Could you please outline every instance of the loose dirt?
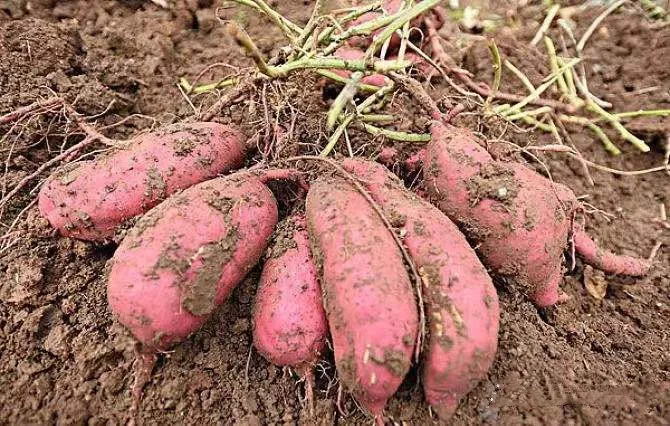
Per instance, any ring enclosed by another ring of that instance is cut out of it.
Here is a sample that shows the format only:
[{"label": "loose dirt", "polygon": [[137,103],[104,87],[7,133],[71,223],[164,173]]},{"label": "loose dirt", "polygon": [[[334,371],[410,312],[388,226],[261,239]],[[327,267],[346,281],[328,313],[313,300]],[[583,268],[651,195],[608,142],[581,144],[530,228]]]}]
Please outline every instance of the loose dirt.
[{"label": "loose dirt", "polygon": [[[648,277],[638,280],[606,276],[607,293],[602,301],[590,296],[583,283],[584,268],[579,259],[561,287],[573,298],[561,306],[539,311],[500,281],[496,282],[501,304],[500,348],[488,377],[463,401],[454,419],[454,424],[670,424],[670,233],[658,222],[660,202],[670,206],[669,177],[662,173],[623,177],[591,169],[595,187],[589,185],[580,162],[556,153],[542,156],[554,179],[568,185],[594,206],[615,216],[610,222],[599,212],[588,216],[588,230],[603,246],[620,253],[647,256],[657,241],[665,242]],[[152,127],[192,116],[196,107],[212,105],[220,93],[198,95],[190,105],[175,85],[182,76],[192,81],[209,65],[220,63],[202,75],[203,83],[239,73],[250,61],[240,54],[216,17],[229,15],[244,24],[265,55],[271,55],[283,44],[281,34],[251,10],[217,10],[218,4],[205,0],[180,1],[172,11],[160,9],[148,1],[39,1],[0,2],[0,115],[47,96],[60,95],[86,116],[99,115],[95,125],[110,137],[122,139]],[[130,420],[133,340],[113,319],[105,301],[106,265],[116,247],[59,238],[32,206],[12,229],[12,247],[0,254],[0,388],[0,422],[11,424],[120,424]],[[161,354],[140,409],[139,424],[185,423],[190,424],[369,424],[350,399],[345,399],[342,414],[336,410],[337,384],[331,355],[317,368],[316,419],[309,419],[302,398],[302,388],[288,372],[268,364],[251,346],[251,313],[258,276],[256,268],[201,331],[169,352]],[[621,111],[670,107],[670,26],[649,20],[630,6],[608,17],[588,43],[585,55],[590,88]],[[244,123],[248,138],[271,149],[272,157],[317,152],[324,144],[323,116],[330,96],[320,79],[300,73],[279,89],[273,85],[225,111],[218,121]],[[57,153],[61,144],[80,140],[76,127],[54,111],[35,118],[0,144],[3,161],[12,149],[6,177],[9,187]],[[542,19],[540,7],[528,6],[514,10],[507,2],[491,2],[481,14],[495,14],[513,25],[496,32],[502,54],[526,72],[535,85],[549,72],[543,50],[527,47]],[[572,141],[585,157],[610,167],[633,170],[661,164],[669,126],[668,118],[639,118],[626,125],[651,144],[651,153],[641,154],[611,134],[625,154],[615,158],[607,154],[597,140],[580,128],[569,128]],[[451,23],[441,31],[454,58],[482,81],[492,81],[488,47]],[[507,154],[510,141],[520,145],[552,142],[551,136],[537,132],[522,132],[475,114],[465,114],[459,120],[484,134],[492,151]],[[432,421],[412,372],[386,410],[392,420],[424,425]],[[390,108],[399,114],[398,130],[423,131],[427,122],[405,96],[398,97]],[[281,145],[263,130],[267,114],[271,121],[295,119],[287,141]],[[309,1],[276,2],[279,11],[303,24],[310,15]],[[378,153],[382,142],[354,132],[351,142],[358,153],[369,156]],[[7,227],[30,200],[29,188],[5,208],[1,223]],[[447,85],[436,79],[430,93],[443,102],[454,94]],[[574,16],[580,35],[599,12],[587,10]],[[504,90],[525,93],[511,74],[503,73]],[[296,194],[278,191],[283,212]],[[402,158],[418,147],[398,144]]]}]

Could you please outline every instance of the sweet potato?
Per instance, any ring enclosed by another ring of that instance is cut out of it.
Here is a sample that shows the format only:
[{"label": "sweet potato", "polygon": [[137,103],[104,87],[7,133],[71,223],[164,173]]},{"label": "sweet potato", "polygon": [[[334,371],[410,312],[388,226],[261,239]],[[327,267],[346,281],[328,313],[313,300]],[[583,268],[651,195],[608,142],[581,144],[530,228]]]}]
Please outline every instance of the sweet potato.
[{"label": "sweet potato", "polygon": [[322,301],[317,270],[311,256],[304,214],[295,214],[280,223],[274,237],[274,243],[268,251],[268,258],[264,264],[257,293],[253,318],[253,338],[256,349],[267,359],[275,365],[292,367],[306,378],[307,397],[311,402],[313,375],[312,370],[320,355],[325,349],[328,327]]},{"label": "sweet potato", "polygon": [[218,178],[199,184],[169,198],[142,217],[122,242],[113,256],[107,291],[109,304],[116,317],[143,345],[146,352],[161,350],[183,339],[200,328],[217,306],[223,303],[232,289],[256,263],[264,250],[277,222],[277,205],[272,193],[260,180],[248,174],[239,173],[226,178]]},{"label": "sweet potato", "polygon": [[443,421],[454,413],[460,400],[485,376],[493,361],[497,348],[497,337],[499,322],[499,310],[497,294],[490,277],[461,232],[443,213],[405,188],[399,180],[381,165],[358,159],[348,159],[343,162],[343,167],[357,176],[388,217],[393,218],[395,226],[401,227],[404,243],[422,278],[427,321],[429,326],[429,340],[424,349],[422,364],[422,383],[427,400]]},{"label": "sweet potato", "polygon": [[41,189],[39,196],[39,210],[62,235],[88,240],[104,240],[113,236],[118,226],[126,220],[146,211],[176,191],[213,177],[221,173],[241,166],[246,149],[242,135],[230,127],[215,123],[203,122],[175,125],[161,131],[146,134],[131,140],[127,146],[90,161],[79,163],[52,176]]},{"label": "sweet potato", "polygon": [[[562,260],[572,225],[572,215],[580,206],[575,196],[567,187],[552,182],[521,164],[495,161],[468,130],[435,122],[432,126],[432,141],[428,144],[424,174],[427,191],[440,209],[461,226],[466,235],[478,245],[484,263],[499,274],[513,278],[537,306],[549,306],[560,300],[559,285],[562,278]],[[629,258],[612,257],[620,268],[613,268],[612,262],[596,264],[613,272],[634,275],[645,274],[649,266],[645,261]],[[632,261],[636,264],[619,265],[623,260]],[[583,244],[577,244],[577,249],[584,254]],[[594,256],[584,258],[593,263]]]},{"label": "sweet potato", "polygon": [[409,369],[418,331],[418,316],[414,294],[399,249],[379,216],[361,194],[342,178],[323,177],[313,182],[306,199],[306,216],[314,255],[321,272],[323,298],[332,338],[336,365],[340,381],[380,423],[385,403],[395,392]]}]

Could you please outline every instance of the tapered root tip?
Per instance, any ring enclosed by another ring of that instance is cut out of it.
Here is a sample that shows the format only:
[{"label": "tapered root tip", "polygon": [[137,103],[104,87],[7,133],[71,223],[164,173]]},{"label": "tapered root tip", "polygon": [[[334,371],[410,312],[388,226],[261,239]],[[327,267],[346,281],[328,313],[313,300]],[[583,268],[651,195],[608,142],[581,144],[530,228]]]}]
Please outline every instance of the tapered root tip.
[{"label": "tapered root tip", "polygon": [[383,425],[383,413],[386,403],[386,399],[372,399],[359,396],[356,398],[358,402],[367,412],[373,416],[376,424]]},{"label": "tapered root tip", "polygon": [[431,408],[436,414],[440,421],[445,422],[449,420],[455,413],[458,406],[457,402],[450,399],[436,403],[431,404]]},{"label": "tapered root tip", "polygon": [[565,294],[560,290],[560,284],[562,280],[562,271],[560,267],[556,267],[553,271],[550,277],[547,278],[546,285],[536,291],[530,295],[530,298],[537,307],[544,308],[554,305],[563,301],[564,296],[561,295]]},{"label": "tapered root tip", "polygon": [[303,369],[301,373],[304,378],[305,384],[305,398],[309,413],[310,417],[314,417],[315,413],[314,398],[314,383],[315,381],[313,369],[310,365],[306,365]]},{"label": "tapered root tip", "polygon": [[135,362],[134,367],[135,378],[131,390],[133,401],[131,408],[131,415],[133,418],[138,414],[143,394],[143,389],[150,380],[152,371],[155,363],[156,357],[155,352],[148,353],[142,352],[138,352]]},{"label": "tapered root tip", "polygon": [[574,234],[574,240],[575,250],[583,259],[588,264],[607,273],[640,277],[646,275],[649,271],[651,265],[649,261],[629,256],[616,255],[598,247],[591,237],[582,230],[577,230]]}]

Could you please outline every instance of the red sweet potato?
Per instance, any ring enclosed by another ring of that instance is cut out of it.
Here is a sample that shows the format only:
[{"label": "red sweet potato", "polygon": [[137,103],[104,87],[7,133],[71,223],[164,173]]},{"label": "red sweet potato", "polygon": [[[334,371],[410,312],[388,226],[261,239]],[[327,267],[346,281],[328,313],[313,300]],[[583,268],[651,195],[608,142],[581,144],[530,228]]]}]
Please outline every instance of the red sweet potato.
[{"label": "red sweet potato", "polygon": [[39,196],[39,210],[62,235],[88,240],[104,240],[113,236],[117,227],[123,222],[146,211],[176,191],[213,177],[221,173],[241,166],[246,149],[243,137],[239,132],[221,124],[204,122],[171,126],[164,130],[143,135],[129,142],[128,146],[117,150],[91,161],[85,161],[52,176],[41,189]]},{"label": "red sweet potato", "polygon": [[265,248],[277,222],[277,206],[273,195],[259,179],[242,173],[223,178],[217,178],[194,186],[173,196],[145,214],[129,232],[114,254],[107,290],[109,304],[116,317],[143,345],[146,352],[163,349],[182,340],[200,328],[217,306],[223,303],[233,288],[257,262]]},{"label": "red sweet potato", "polygon": [[424,350],[422,370],[422,383],[427,401],[444,421],[454,413],[460,400],[485,376],[493,361],[497,348],[497,337],[500,315],[497,295],[490,277],[461,232],[442,212],[406,189],[400,181],[381,165],[358,159],[348,159],[343,162],[343,167],[356,175],[387,216],[394,220],[394,225],[400,227],[404,243],[422,278],[427,321],[429,326],[429,340]]},{"label": "red sweet potato", "polygon": [[321,268],[323,298],[332,337],[336,365],[340,381],[380,423],[385,403],[395,392],[409,369],[418,331],[418,316],[414,294],[399,249],[379,216],[361,194],[342,178],[323,177],[313,182],[307,195],[306,213],[315,261]]},{"label": "red sweet potato", "polygon": [[[477,244],[484,263],[500,275],[512,277],[538,306],[550,306],[559,300],[559,284],[562,278],[562,259],[572,225],[571,219],[579,204],[575,196],[567,187],[552,182],[521,164],[495,161],[483,147],[478,144],[475,137],[470,131],[436,122],[432,126],[432,141],[428,144],[424,174],[426,188],[436,205],[461,227],[468,237]],[[595,264],[614,272],[636,275],[646,272],[649,266],[645,261],[634,259],[635,265],[627,264],[615,269],[611,263]],[[615,256],[608,259],[619,263],[623,259]],[[577,244],[578,251],[585,252],[583,244]],[[593,257],[586,256],[585,261],[594,261]]]},{"label": "red sweet potato", "polygon": [[304,214],[296,214],[281,222],[275,234],[273,246],[268,251],[268,257],[263,268],[255,301],[253,335],[255,348],[267,359],[274,364],[281,366],[291,366],[309,377],[309,373],[325,348],[328,328],[322,301],[317,269],[312,260]]}]

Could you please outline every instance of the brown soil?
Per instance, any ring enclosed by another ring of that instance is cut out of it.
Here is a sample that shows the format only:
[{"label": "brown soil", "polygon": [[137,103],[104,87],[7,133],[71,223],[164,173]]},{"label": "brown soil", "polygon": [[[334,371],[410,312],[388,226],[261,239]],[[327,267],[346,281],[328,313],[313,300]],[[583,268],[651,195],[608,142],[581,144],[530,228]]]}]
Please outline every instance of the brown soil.
[{"label": "brown soil", "polygon": [[[603,246],[620,253],[646,256],[657,241],[665,241],[647,278],[635,280],[606,276],[609,285],[604,300],[595,299],[584,289],[582,263],[566,277],[562,288],[573,297],[568,303],[541,312],[502,283],[498,283],[502,312],[499,351],[489,377],[468,396],[453,419],[456,424],[502,423],[507,424],[666,424],[670,423],[670,256],[668,232],[658,221],[660,203],[670,204],[669,178],[664,172],[625,178],[592,170],[595,187],[589,186],[580,163],[557,153],[543,158],[555,179],[568,185],[591,204],[616,216],[610,223],[597,213],[588,216],[588,229]],[[176,82],[182,75],[192,81],[208,65],[221,62],[238,67],[249,66],[216,18],[216,3],[205,0],[180,0],[171,12],[141,0],[69,1],[0,1],[0,114],[58,93],[87,116],[97,115],[98,129],[133,114],[143,114],[104,131],[107,136],[123,139],[160,123],[171,123],[193,115],[193,110],[177,90]],[[106,263],[116,249],[57,237],[33,207],[18,221],[10,236],[12,247],[0,254],[0,401],[0,424],[117,424],[129,421],[134,343],[109,313],[105,293]],[[200,332],[168,353],[161,354],[141,407],[139,424],[288,423],[356,424],[369,422],[348,398],[342,415],[335,409],[336,389],[331,356],[317,369],[317,420],[309,420],[302,401],[302,387],[251,349],[251,312],[258,274],[255,269]],[[591,90],[614,104],[616,111],[670,107],[670,26],[647,20],[632,6],[609,16],[587,45],[585,55]],[[244,123],[248,137],[270,145],[273,157],[317,152],[324,144],[323,114],[327,107],[318,79],[299,74],[280,87],[272,86],[224,112],[219,121]],[[35,118],[0,143],[3,161],[14,146],[5,181],[8,188],[56,153],[62,144],[81,140],[74,126],[55,111]],[[524,70],[536,85],[548,71],[542,49],[526,47],[541,21],[541,8],[531,5],[513,11],[507,2],[490,2],[489,9],[513,25],[499,31],[496,39],[504,56]],[[616,158],[607,155],[597,140],[580,128],[569,128],[573,143],[589,160],[630,171],[662,164],[669,119],[647,118],[629,121],[628,126],[650,143],[653,152],[642,155],[612,134],[612,138],[626,153]],[[488,49],[451,24],[442,30],[454,58],[484,82],[492,79]],[[460,120],[486,135],[492,152],[505,152],[505,139],[521,145],[553,142],[550,136],[537,132],[519,132],[477,115],[465,115]],[[386,413],[394,420],[423,424],[431,421],[413,373],[390,403]],[[219,11],[242,21],[263,52],[269,55],[282,43],[280,33],[253,12]],[[402,95],[391,106],[401,117],[398,130],[424,130],[426,119]],[[298,116],[286,142],[277,148],[262,124],[266,113],[284,123]],[[276,2],[279,11],[302,23],[308,18],[311,9],[301,1]],[[8,227],[31,198],[27,190],[6,207],[1,224]],[[367,156],[379,151],[382,142],[353,133],[353,146]],[[574,16],[579,36],[600,11],[587,10]],[[223,65],[202,76],[205,83],[235,72]],[[436,80],[431,94],[442,100],[453,94],[446,85]],[[507,71],[502,78],[505,91],[525,92]],[[213,93],[196,97],[194,107],[211,105],[220,95]],[[278,196],[285,211],[296,195],[279,191]],[[417,148],[399,145],[404,156]],[[281,102],[291,100],[299,114]],[[0,138],[9,130],[1,127]]]}]

